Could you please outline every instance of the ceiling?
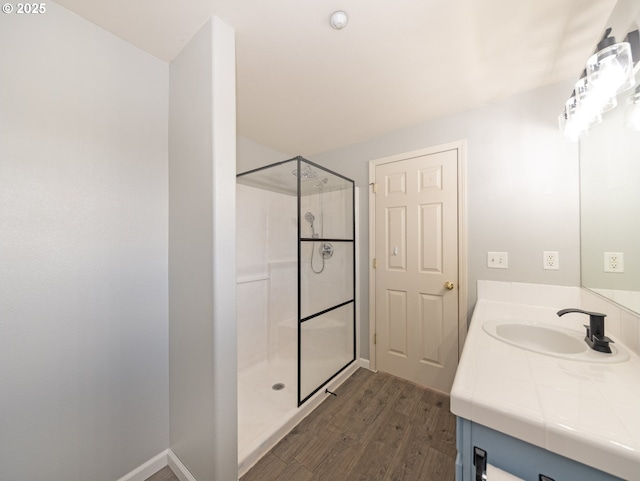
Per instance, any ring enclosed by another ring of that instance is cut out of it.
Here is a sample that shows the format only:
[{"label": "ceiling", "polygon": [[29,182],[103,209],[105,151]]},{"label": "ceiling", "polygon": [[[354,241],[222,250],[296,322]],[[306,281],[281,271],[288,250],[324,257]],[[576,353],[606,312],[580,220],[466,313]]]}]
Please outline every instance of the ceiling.
[{"label": "ceiling", "polygon": [[[364,140],[417,123],[472,108],[487,102],[577,76],[598,40],[617,0],[108,0],[56,0],[65,7],[164,61],[171,61],[210,16],[218,16],[236,30],[237,66],[237,133],[288,155],[310,156]],[[331,12],[344,9],[349,14],[349,25],[339,32],[328,25]]]}]

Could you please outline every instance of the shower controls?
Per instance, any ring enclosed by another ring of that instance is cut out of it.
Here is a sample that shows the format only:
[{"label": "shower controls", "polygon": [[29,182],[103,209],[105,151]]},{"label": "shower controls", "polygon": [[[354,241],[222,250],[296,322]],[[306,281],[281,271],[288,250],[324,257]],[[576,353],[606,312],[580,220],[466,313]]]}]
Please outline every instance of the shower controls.
[{"label": "shower controls", "polygon": [[331,243],[327,242],[323,242],[321,247],[320,249],[320,253],[323,259],[328,259],[332,257],[334,249]]}]

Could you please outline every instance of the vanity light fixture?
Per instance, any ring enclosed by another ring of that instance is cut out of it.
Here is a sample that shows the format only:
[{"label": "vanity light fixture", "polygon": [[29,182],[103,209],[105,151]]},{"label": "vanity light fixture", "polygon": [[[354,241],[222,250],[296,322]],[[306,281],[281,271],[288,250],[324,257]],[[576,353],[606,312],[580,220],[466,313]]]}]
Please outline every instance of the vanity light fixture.
[{"label": "vanity light fixture", "polygon": [[[631,89],[635,84],[634,66],[640,59],[640,39],[638,30],[629,32],[624,42],[616,43],[615,37],[610,36],[611,28],[607,28],[595,52],[586,62],[586,67],[577,83],[570,99],[565,103],[565,107],[559,118],[559,126],[561,131],[566,138],[573,141],[577,140],[590,129],[602,121],[602,114],[611,110],[617,106],[617,95]],[[640,95],[637,104],[640,111]],[[636,108],[628,106],[631,110]]]}]

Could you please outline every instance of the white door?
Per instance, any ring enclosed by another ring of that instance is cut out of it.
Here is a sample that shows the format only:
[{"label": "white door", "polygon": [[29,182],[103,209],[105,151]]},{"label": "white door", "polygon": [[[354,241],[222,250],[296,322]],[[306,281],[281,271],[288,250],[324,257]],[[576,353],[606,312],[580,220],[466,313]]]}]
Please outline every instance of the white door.
[{"label": "white door", "polygon": [[375,260],[376,365],[378,369],[417,383],[445,392],[450,392],[457,366],[459,337],[458,317],[458,149],[454,149],[375,166]]}]

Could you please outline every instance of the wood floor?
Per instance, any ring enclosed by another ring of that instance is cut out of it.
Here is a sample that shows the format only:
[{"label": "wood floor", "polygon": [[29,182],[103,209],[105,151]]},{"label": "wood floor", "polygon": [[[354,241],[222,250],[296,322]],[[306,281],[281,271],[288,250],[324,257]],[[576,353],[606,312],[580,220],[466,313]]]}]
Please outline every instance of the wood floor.
[{"label": "wood floor", "polygon": [[[453,481],[455,476],[455,417],[450,413],[448,396],[413,384],[384,373],[374,373],[365,369],[360,369],[336,390],[337,397],[331,396],[298,425],[247,473],[240,481],[418,481]],[[146,481],[178,481],[166,467]]]}]

